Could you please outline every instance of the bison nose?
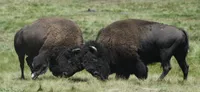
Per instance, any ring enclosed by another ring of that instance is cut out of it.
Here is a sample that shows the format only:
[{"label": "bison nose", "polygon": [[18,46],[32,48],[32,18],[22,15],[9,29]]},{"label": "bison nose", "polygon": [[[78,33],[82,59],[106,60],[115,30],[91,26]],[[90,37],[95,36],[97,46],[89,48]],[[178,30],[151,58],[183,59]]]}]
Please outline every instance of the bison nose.
[{"label": "bison nose", "polygon": [[95,72],[94,70],[93,75],[98,75],[99,74],[96,70]]}]

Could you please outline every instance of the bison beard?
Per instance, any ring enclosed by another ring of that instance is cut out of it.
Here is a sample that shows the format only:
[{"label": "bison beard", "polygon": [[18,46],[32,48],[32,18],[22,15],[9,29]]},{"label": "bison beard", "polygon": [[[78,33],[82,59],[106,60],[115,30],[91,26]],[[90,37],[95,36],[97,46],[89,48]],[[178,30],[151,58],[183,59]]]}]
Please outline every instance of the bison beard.
[{"label": "bison beard", "polygon": [[189,68],[188,64],[186,62],[186,58],[189,47],[188,37],[186,32],[184,30],[168,25],[155,22],[133,19],[128,19],[126,20],[117,21],[100,30],[96,39],[96,41],[91,41],[87,42],[82,50],[83,64],[84,68],[94,76],[97,77],[101,77],[102,79],[107,78],[108,75],[112,73],[116,73],[116,78],[124,78],[128,79],[131,74],[135,74],[137,78],[142,79],[147,78],[147,74],[148,70],[146,65],[157,62],[160,62],[163,68],[163,72],[158,79],[163,79],[167,75],[171,68],[170,61],[171,57],[174,56],[178,62],[178,63],[182,70],[184,77],[182,78],[187,79],[188,72]]}]

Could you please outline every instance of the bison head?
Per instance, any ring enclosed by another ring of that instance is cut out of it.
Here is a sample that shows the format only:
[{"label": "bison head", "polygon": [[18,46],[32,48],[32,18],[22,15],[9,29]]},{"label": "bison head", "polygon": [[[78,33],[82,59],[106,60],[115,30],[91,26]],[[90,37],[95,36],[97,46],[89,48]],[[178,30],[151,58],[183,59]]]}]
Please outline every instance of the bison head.
[{"label": "bison head", "polygon": [[47,53],[43,54],[40,54],[34,58],[33,65],[32,63],[33,68],[32,79],[36,79],[39,75],[43,74],[47,71],[48,65],[50,69],[50,70],[54,76],[62,76],[69,77],[73,75],[75,73],[81,70],[83,70],[83,68],[81,64],[80,57],[79,58],[80,47],[74,47],[70,48],[64,47],[54,47],[52,50]]},{"label": "bison head", "polygon": [[48,55],[47,57],[46,52],[43,52],[39,54],[33,59],[32,67],[33,67],[32,75],[32,79],[36,79],[39,75],[43,74],[47,71],[48,67],[48,63],[49,65],[48,60]]},{"label": "bison head", "polygon": [[[81,64],[79,53],[80,53],[80,47],[74,47],[70,48],[54,48],[52,54],[56,56],[56,57],[52,59],[56,59],[55,60],[51,60],[50,63],[50,69],[53,74],[53,75],[58,76],[70,77],[71,76],[75,73],[79,71],[83,70],[83,68]],[[58,53],[57,54],[57,55],[54,54]]]},{"label": "bison head", "polygon": [[94,41],[90,41],[86,43],[83,48],[81,53],[82,59],[82,64],[85,69],[95,77],[99,79],[103,80],[107,79],[109,74],[110,74],[110,69],[109,64],[110,62],[109,57],[108,53],[109,54],[107,49],[98,43]]}]

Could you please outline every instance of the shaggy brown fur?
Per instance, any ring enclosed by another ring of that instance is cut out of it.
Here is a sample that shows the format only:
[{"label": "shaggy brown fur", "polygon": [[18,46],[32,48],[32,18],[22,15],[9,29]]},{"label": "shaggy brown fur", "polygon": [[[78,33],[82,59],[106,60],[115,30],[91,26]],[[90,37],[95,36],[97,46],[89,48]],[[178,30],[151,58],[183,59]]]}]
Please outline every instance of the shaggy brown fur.
[{"label": "shaggy brown fur", "polygon": [[111,49],[115,48],[114,52],[115,51],[119,50],[123,48],[124,51],[126,52],[122,54],[128,55],[127,54],[131,55],[130,54],[135,55],[139,47],[139,41],[141,37],[145,37],[142,35],[145,34],[145,30],[140,30],[142,26],[152,24],[156,22],[149,22],[141,20],[122,20],[124,21],[119,21],[115,22],[110,25],[109,25],[105,28],[101,29],[101,30],[96,40],[96,41],[101,43],[105,45],[106,46]]},{"label": "shaggy brown fur", "polygon": [[[69,20],[67,21],[61,18],[57,18],[53,19],[51,18],[47,18],[49,19],[40,19],[38,22],[43,24],[41,25],[47,29],[44,29],[48,31],[45,36],[46,39],[43,45],[40,50],[41,51],[46,50],[44,49],[49,49],[56,46],[63,46],[63,45],[67,47],[81,45],[83,42],[82,34],[80,29],[74,22]],[[38,25],[40,25],[39,23]]]}]

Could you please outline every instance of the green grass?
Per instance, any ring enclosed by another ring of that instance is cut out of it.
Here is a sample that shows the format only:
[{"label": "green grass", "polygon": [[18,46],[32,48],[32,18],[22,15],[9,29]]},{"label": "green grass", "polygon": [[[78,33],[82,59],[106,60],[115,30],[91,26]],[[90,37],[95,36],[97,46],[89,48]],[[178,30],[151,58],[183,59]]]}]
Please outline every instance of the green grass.
[{"label": "green grass", "polygon": [[[0,92],[18,92],[22,91],[29,92],[41,91],[48,92],[58,92],[62,91],[67,92],[134,92],[132,91],[141,92],[197,92],[200,88],[200,73],[199,69],[200,65],[200,46],[199,48],[200,40],[200,16],[200,0],[165,0],[167,1],[159,0],[0,0],[0,61]],[[190,50],[188,55],[187,60],[190,66],[189,76],[187,81],[182,81],[183,76],[181,71],[175,59],[173,57],[171,61],[172,69],[166,77],[164,81],[157,81],[157,79],[160,75],[162,71],[159,63],[148,66],[149,68],[149,75],[148,79],[143,81],[139,80],[133,75],[127,80],[116,80],[113,75],[109,76],[109,80],[104,82],[98,80],[85,71],[79,72],[70,78],[55,78],[49,71],[47,74],[43,75],[37,80],[31,80],[30,75],[30,70],[26,64],[25,70],[25,74],[26,80],[20,80],[20,71],[19,64],[16,53],[15,54],[13,43],[14,33],[25,25],[29,24],[41,17],[49,17],[51,16],[64,17],[64,18],[73,20],[80,26],[86,41],[94,39],[96,37],[98,30],[113,22],[118,20],[130,18],[134,18],[155,21],[167,24],[176,26],[184,29],[188,32],[190,44]],[[88,8],[96,10],[96,12],[87,12]]]}]

